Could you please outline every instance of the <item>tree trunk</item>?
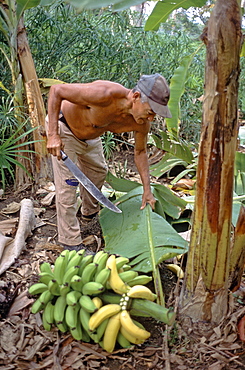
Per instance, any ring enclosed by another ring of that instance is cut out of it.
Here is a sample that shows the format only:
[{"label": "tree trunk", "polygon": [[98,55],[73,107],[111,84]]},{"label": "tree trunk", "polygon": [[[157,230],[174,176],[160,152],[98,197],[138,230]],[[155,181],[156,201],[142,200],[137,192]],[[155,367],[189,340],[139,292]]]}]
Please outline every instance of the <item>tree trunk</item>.
[{"label": "tree trunk", "polygon": [[195,326],[197,331],[206,332],[222,320],[228,312],[229,304],[229,294],[228,285],[231,239],[231,225],[233,190],[234,172],[234,163],[237,141],[238,121],[237,117],[238,105],[238,91],[239,63],[241,43],[241,19],[240,8],[237,0],[217,0],[209,21],[208,26],[202,36],[207,48],[205,79],[205,94],[203,106],[203,117],[202,132],[200,141],[197,173],[196,196],[191,239],[187,264],[187,271],[180,301],[180,312],[187,325]]},{"label": "tree trunk", "polygon": [[25,86],[27,102],[28,104],[30,119],[32,127],[38,128],[33,133],[33,137],[36,141],[34,145],[35,151],[35,168],[33,172],[33,176],[36,183],[40,183],[41,180],[47,181],[51,176],[51,168],[50,161],[47,154],[45,136],[45,109],[37,77],[36,72],[27,37],[25,28],[23,22],[23,18],[21,18],[18,27],[17,44],[18,42],[18,56]]}]

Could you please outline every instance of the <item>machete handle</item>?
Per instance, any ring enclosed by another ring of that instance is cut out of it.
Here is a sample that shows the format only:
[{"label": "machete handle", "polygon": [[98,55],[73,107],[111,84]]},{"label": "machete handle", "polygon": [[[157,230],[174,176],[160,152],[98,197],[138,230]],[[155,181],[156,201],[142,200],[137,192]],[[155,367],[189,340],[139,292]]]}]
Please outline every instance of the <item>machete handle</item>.
[{"label": "machete handle", "polygon": [[68,156],[61,150],[60,151],[62,160],[65,161],[63,160],[67,159]]}]

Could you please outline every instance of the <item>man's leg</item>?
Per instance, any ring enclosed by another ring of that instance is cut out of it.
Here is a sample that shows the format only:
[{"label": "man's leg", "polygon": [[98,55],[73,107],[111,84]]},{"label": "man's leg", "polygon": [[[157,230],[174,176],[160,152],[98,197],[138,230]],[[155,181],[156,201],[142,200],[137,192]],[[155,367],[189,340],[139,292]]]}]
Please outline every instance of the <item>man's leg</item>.
[{"label": "man's leg", "polygon": [[[77,204],[77,199],[76,194],[78,182],[63,162],[62,160],[57,160],[58,157],[52,156],[52,161],[54,176],[54,180],[56,192],[56,205],[57,217],[58,237],[58,241],[64,245],[73,246],[79,245],[82,241],[80,231],[80,225],[76,216]],[[66,153],[72,161],[76,162],[77,154],[78,152],[80,154],[86,150],[87,144],[77,139],[67,127],[61,122],[59,122],[60,135],[64,145],[64,149]]]},{"label": "man's leg", "polygon": [[[103,152],[102,144],[100,138],[90,140],[86,140],[87,147],[86,152],[81,155],[78,155],[78,166],[87,177],[100,189],[104,183],[107,172],[107,167]],[[82,205],[81,209],[82,215],[87,216],[91,215],[99,211],[100,207],[97,201],[80,185],[80,192],[82,201]]]}]

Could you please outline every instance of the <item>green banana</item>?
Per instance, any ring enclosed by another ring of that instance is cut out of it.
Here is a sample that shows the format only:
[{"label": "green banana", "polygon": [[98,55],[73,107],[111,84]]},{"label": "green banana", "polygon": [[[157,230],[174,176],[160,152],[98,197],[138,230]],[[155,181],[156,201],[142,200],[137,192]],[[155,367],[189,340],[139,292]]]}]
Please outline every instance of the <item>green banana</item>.
[{"label": "green banana", "polygon": [[82,261],[85,250],[83,249],[81,253],[80,251],[75,254],[69,261],[67,265],[67,269],[68,269],[73,266],[80,266],[81,261]]},{"label": "green banana", "polygon": [[53,299],[54,295],[48,290],[47,290],[42,293],[41,294],[39,297],[40,302],[44,305],[45,305],[50,301]]},{"label": "green banana", "polygon": [[84,341],[88,342],[90,341],[90,337],[95,343],[98,343],[97,333],[94,333],[90,331],[89,327],[90,313],[85,310],[81,307],[79,313],[79,319],[83,329],[83,335],[84,333],[83,340],[86,340]]},{"label": "green banana", "polygon": [[119,256],[120,257],[116,257],[116,267],[118,271],[120,268],[123,268],[121,267],[129,262],[129,259],[127,257]]},{"label": "green banana", "polygon": [[83,282],[80,276],[79,275],[75,275],[71,278],[70,283],[70,285],[73,290],[81,292],[82,290]]},{"label": "green banana", "polygon": [[100,341],[103,336],[107,326],[109,319],[109,318],[106,319],[101,322],[101,323],[96,329],[97,338],[98,342]]},{"label": "green banana", "polygon": [[105,254],[104,250],[101,250],[99,251],[94,255],[93,260],[94,263],[99,263],[99,261],[104,254]]},{"label": "green banana", "polygon": [[138,272],[135,271],[131,269],[131,270],[120,272],[122,273],[119,273],[120,278],[125,282],[127,282],[137,277],[138,276]]},{"label": "green banana", "polygon": [[106,284],[106,283],[108,280],[110,276],[111,270],[107,268],[103,268],[95,277],[94,281],[99,283],[103,285],[104,287]]},{"label": "green banana", "polygon": [[65,312],[65,318],[66,324],[67,324],[69,328],[76,328],[78,320],[78,314],[80,309],[80,305],[78,304],[74,305],[76,306],[72,306],[68,305]]},{"label": "green banana", "polygon": [[59,255],[55,261],[54,268],[54,279],[59,283],[57,284],[62,284],[64,273],[65,275],[66,267],[66,260],[65,256]]},{"label": "green banana", "polygon": [[63,333],[67,332],[68,331],[68,327],[65,321],[61,321],[63,322],[57,322],[56,325],[59,330]]},{"label": "green banana", "polygon": [[68,283],[70,283],[71,279],[74,275],[78,274],[79,268],[79,266],[73,266],[71,267],[67,270],[66,271],[63,277],[63,284]]},{"label": "green banana", "polygon": [[137,276],[131,280],[127,281],[127,284],[131,287],[135,286],[136,285],[145,285],[149,283],[151,280],[152,282],[152,277],[151,277],[147,275],[139,275]]},{"label": "green banana", "polygon": [[89,323],[90,317],[91,316],[89,312],[83,309],[83,307],[81,307],[79,311],[79,319],[82,326],[84,330],[88,333],[90,333],[89,327]]},{"label": "green banana", "polygon": [[45,317],[46,322],[51,325],[52,324],[54,323],[54,307],[55,307],[50,300],[46,305],[43,312],[43,317]]},{"label": "green banana", "polygon": [[70,328],[70,332],[72,336],[74,339],[79,341],[83,339],[83,333],[81,324],[78,321],[76,327]]},{"label": "green banana", "polygon": [[117,341],[122,348],[128,348],[132,347],[132,345],[129,340],[125,338],[121,332],[122,331],[119,331],[117,337]]},{"label": "green banana", "polygon": [[126,264],[121,267],[121,268],[123,271],[127,271],[131,269],[132,267],[128,264]]},{"label": "green banana", "polygon": [[93,281],[93,277],[97,268],[98,265],[96,263],[92,262],[85,266],[81,276],[82,281],[84,285],[89,282]]},{"label": "green banana", "polygon": [[68,261],[70,261],[76,254],[77,253],[76,250],[73,250],[69,251],[68,257]]},{"label": "green banana", "polygon": [[99,296],[105,304],[111,304],[109,303],[119,304],[122,297],[121,295],[114,293],[106,291],[99,295]]},{"label": "green banana", "polygon": [[44,314],[42,314],[42,323],[45,330],[50,331],[51,331],[52,325],[47,322]]},{"label": "green banana", "polygon": [[86,332],[88,331],[83,330],[83,334],[82,339],[83,342],[90,342],[90,337],[88,333]]},{"label": "green banana", "polygon": [[91,282],[91,281],[87,283],[82,287],[82,294],[87,295],[98,295],[103,292],[105,288],[104,287],[102,284],[95,282]]},{"label": "green banana", "polygon": [[87,295],[81,295],[79,299],[79,303],[81,307],[85,310],[90,313],[93,313],[99,309],[97,307],[91,298]]},{"label": "green banana", "polygon": [[66,308],[67,306],[66,300],[66,296],[59,296],[56,301],[54,307],[54,321],[55,319],[56,323],[60,323],[63,322]]},{"label": "green banana", "polygon": [[48,288],[51,294],[56,295],[54,296],[59,296],[60,294],[60,287],[58,283],[54,278],[52,281],[51,279],[48,285]]},{"label": "green banana", "polygon": [[44,306],[39,299],[39,297],[33,304],[31,308],[31,313],[35,314],[44,309]]},{"label": "green banana", "polygon": [[38,275],[39,277],[39,282],[48,285],[49,281],[53,279],[54,277],[54,275],[47,272],[42,272]]},{"label": "green banana", "polygon": [[48,288],[49,287],[45,284],[43,283],[36,283],[31,286],[30,286],[28,290],[31,295],[35,295],[40,294],[47,290]]},{"label": "green banana", "polygon": [[84,257],[83,257],[82,261],[81,261],[79,270],[78,275],[81,276],[82,276],[82,273],[85,267],[86,266],[93,261],[93,257],[95,256],[91,255],[88,255]]},{"label": "green banana", "polygon": [[40,264],[40,270],[41,272],[45,272],[48,273],[53,274],[53,271],[51,267],[50,263],[46,262],[44,262]]},{"label": "green banana", "polygon": [[100,257],[97,262],[98,264],[97,271],[96,269],[95,278],[100,272],[100,271],[106,267],[107,260],[109,256],[109,254],[105,252],[104,253],[104,254],[100,256]]},{"label": "green banana", "polygon": [[69,291],[71,292],[67,293],[66,297],[66,301],[67,305],[74,306],[76,305],[79,300],[81,296],[81,293],[77,291]]},{"label": "green banana", "polygon": [[62,296],[66,296],[66,294],[70,292],[70,287],[69,283],[63,283],[65,284],[61,284],[60,287],[60,295]]}]

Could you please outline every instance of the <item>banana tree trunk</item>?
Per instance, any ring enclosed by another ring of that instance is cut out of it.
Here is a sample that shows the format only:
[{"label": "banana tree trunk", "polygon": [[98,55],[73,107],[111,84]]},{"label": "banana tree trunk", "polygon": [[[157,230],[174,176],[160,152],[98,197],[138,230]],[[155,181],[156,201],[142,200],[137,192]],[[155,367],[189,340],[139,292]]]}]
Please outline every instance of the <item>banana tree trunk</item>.
[{"label": "banana tree trunk", "polygon": [[18,45],[18,57],[25,87],[27,101],[29,110],[29,114],[32,127],[38,128],[33,132],[34,140],[36,141],[34,145],[35,151],[35,168],[33,172],[35,183],[39,183],[41,179],[46,180],[51,178],[51,165],[50,165],[46,149],[45,132],[44,123],[45,125],[45,109],[38,81],[35,67],[29,45],[26,32],[23,21],[23,18],[21,18],[18,25],[17,43]]},{"label": "banana tree trunk", "polygon": [[191,239],[187,264],[187,271],[180,301],[180,312],[187,325],[195,323],[206,331],[215,323],[219,323],[228,312],[229,304],[228,294],[231,239],[231,225],[234,172],[234,161],[237,142],[238,121],[237,117],[238,105],[238,92],[239,62],[241,43],[241,15],[238,0],[217,0],[209,21],[208,26],[204,31],[202,37],[207,49],[205,77],[205,96],[203,106],[203,120],[198,162],[196,196]]}]

